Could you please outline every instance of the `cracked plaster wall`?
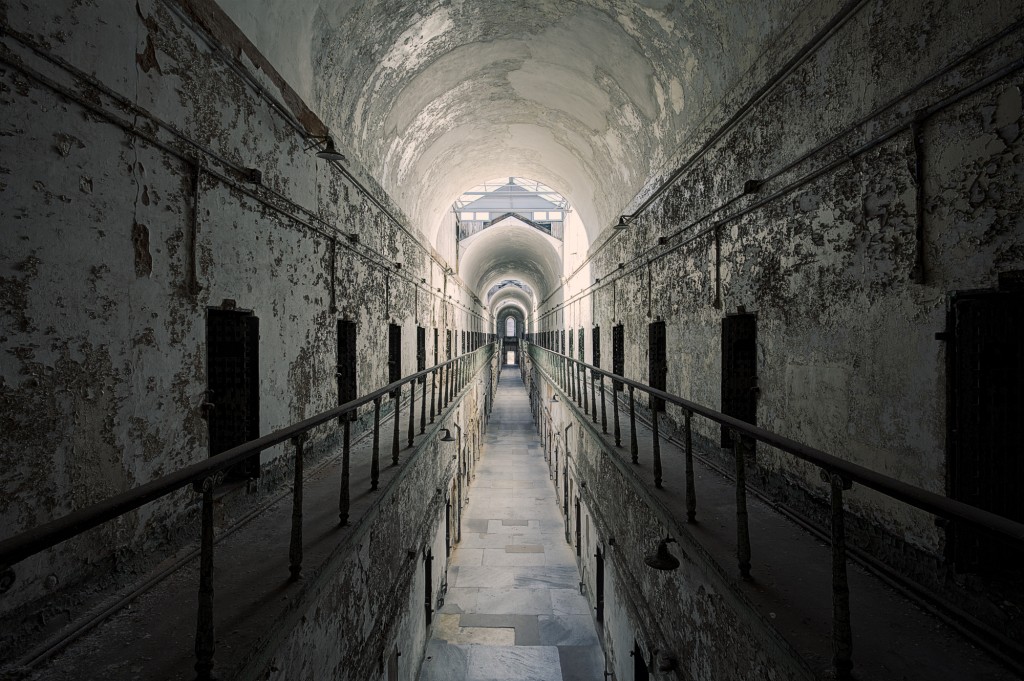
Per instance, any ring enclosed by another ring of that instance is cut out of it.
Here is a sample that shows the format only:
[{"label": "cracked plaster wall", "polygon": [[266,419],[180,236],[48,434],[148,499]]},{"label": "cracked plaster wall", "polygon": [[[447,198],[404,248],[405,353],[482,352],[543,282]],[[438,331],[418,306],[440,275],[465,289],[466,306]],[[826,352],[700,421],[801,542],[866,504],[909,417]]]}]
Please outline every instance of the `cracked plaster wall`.
[{"label": "cracked plaster wall", "polygon": [[[196,30],[161,1],[90,3],[0,3],[4,29],[0,85],[5,116],[0,128],[0,346],[0,522],[4,538],[207,458],[209,444],[200,408],[206,386],[205,310],[229,300],[260,318],[260,432],[265,434],[337,404],[335,319],[347,318],[358,322],[358,389],[362,395],[387,383],[387,322],[403,325],[403,374],[416,367],[415,326],[455,330],[486,330],[482,310],[411,225],[400,231],[346,178],[303,150],[305,140],[209,46],[217,40]],[[198,538],[196,494],[183,489],[16,565],[15,582],[3,599],[5,656],[65,623],[97,596],[82,580],[99,576],[97,589],[139,578],[151,565]],[[231,494],[217,514],[221,525],[262,502],[290,468],[281,446],[262,452],[264,475],[257,495]],[[334,435],[321,429],[310,448],[312,459],[333,454]],[[262,184],[247,183],[238,169],[260,169]],[[192,158],[204,166],[194,192]],[[433,333],[427,332],[427,357],[432,357]],[[358,233],[358,244],[351,244],[344,233]]]},{"label": "cracked plaster wall", "polygon": [[[908,126],[866,153],[846,156],[891,128],[908,125],[915,112],[951,96],[1023,54],[1020,27],[916,90],[920,82],[1022,18],[1020,4],[954,2],[935,4],[867,2],[762,99],[626,231],[604,233],[590,249],[590,264],[599,283],[559,304],[555,298],[541,306],[539,330],[586,327],[601,327],[603,367],[611,367],[611,328],[617,322],[625,325],[625,376],[647,380],[647,324],[660,318],[668,323],[668,392],[719,409],[721,318],[741,306],[757,315],[758,425],[924,489],[945,494],[946,373],[944,347],[934,334],[945,329],[947,295],[955,290],[995,288],[998,274],[1024,268],[1024,148],[1020,68],[928,117],[923,123],[925,283],[913,281],[917,218],[913,141]],[[866,541],[900,568],[927,581],[952,578],[943,560],[944,534],[931,516],[857,485],[846,495],[850,509],[877,529]],[[761,446],[757,482],[766,486],[788,481],[821,501],[826,493],[815,468]],[[709,136],[763,80],[742,83],[707,124]],[[777,45],[751,77],[764,77],[803,45],[796,40]],[[694,425],[711,457],[723,457],[717,425],[697,418]],[[721,220],[721,305],[716,305],[715,222]],[[780,173],[776,172],[841,132],[847,136]],[[816,179],[789,188],[790,183],[838,159],[839,165]],[[746,180],[770,177],[760,192],[742,197]],[[582,290],[594,279],[580,272],[567,287]],[[809,13],[805,35],[825,18]],[[678,408],[667,413],[677,428],[683,420]],[[734,220],[727,217],[771,197]],[[707,137],[691,139],[693,153]]]}]

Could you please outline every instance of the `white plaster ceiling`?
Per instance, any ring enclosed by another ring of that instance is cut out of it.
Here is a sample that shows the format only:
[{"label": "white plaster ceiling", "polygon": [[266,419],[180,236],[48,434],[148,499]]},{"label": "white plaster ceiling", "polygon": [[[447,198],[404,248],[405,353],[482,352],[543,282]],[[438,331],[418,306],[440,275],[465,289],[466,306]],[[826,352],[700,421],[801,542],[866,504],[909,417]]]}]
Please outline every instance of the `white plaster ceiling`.
[{"label": "white plaster ceiling", "polygon": [[512,218],[485,229],[462,241],[460,245],[459,274],[469,287],[477,292],[484,293],[494,284],[506,279],[517,279],[527,284],[540,299],[544,299],[556,286],[562,274],[561,243],[539,230],[516,219]]},{"label": "white plaster ceiling", "polygon": [[[610,225],[649,180],[669,170],[690,133],[803,6],[806,0],[515,0],[218,0],[228,13],[329,126],[339,148],[373,174],[420,230],[433,241],[446,211],[463,191],[490,178],[514,175],[538,179],[569,198],[591,241]],[[553,279],[536,288],[550,290]]]}]

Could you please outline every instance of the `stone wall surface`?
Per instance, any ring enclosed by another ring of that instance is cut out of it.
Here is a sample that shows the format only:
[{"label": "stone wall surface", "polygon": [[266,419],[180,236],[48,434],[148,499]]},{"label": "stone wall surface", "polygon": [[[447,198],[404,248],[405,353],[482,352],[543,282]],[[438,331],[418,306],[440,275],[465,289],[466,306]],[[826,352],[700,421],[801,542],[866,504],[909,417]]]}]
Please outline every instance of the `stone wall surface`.
[{"label": "stone wall surface", "polygon": [[[416,368],[416,326],[426,327],[428,366],[433,358],[433,329],[458,331],[486,331],[491,325],[479,304],[371,179],[351,175],[316,158],[290,112],[254,87],[244,64],[222,51],[229,40],[198,24],[173,2],[0,2],[4,30],[0,52],[0,94],[4,111],[0,149],[0,302],[0,525],[4,539],[207,458],[206,310],[233,306],[259,317],[260,431],[263,435],[337,405],[336,319],[357,321],[359,395],[388,383],[387,326],[397,322],[403,329],[402,375]],[[138,579],[150,566],[197,540],[197,496],[182,489],[13,566],[15,579],[2,600],[4,659],[71,620],[98,595],[88,584],[114,586]],[[218,521],[222,527],[270,498],[291,467],[282,445],[263,451],[261,483],[231,493],[219,502]],[[338,452],[333,436],[315,432],[308,450],[311,462]],[[367,424],[365,407],[355,434]]]},{"label": "stone wall surface", "polygon": [[[998,274],[1024,268],[1024,207],[1022,114],[1020,5],[960,2],[936,4],[866,2],[851,4],[842,21],[818,43],[787,41],[776,44],[710,115],[679,153],[679,166],[692,157],[674,183],[622,231],[606,231],[589,250],[591,272],[578,272],[566,286],[581,293],[541,305],[538,330],[586,327],[601,327],[602,367],[611,368],[613,325],[625,325],[625,376],[648,381],[648,324],[660,319],[668,323],[668,391],[717,410],[721,404],[721,318],[742,309],[757,316],[758,425],[923,489],[946,493],[946,349],[934,336],[945,329],[947,296],[956,290],[996,288]],[[945,539],[932,516],[856,485],[847,498],[853,511],[918,551],[941,558]],[[780,477],[821,499],[825,493],[816,468],[762,446],[758,452],[759,475]],[[795,20],[793,34],[808,39],[834,15],[813,3]],[[699,417],[694,424],[712,456],[720,456],[718,426]],[[777,71],[783,74],[774,86],[740,108]],[[810,44],[804,60],[785,70],[781,65]],[[680,410],[669,406],[669,426],[680,427]],[[648,193],[640,193],[626,213],[639,207]],[[764,183],[745,192],[748,179]],[[919,154],[923,176],[914,174]]]}]

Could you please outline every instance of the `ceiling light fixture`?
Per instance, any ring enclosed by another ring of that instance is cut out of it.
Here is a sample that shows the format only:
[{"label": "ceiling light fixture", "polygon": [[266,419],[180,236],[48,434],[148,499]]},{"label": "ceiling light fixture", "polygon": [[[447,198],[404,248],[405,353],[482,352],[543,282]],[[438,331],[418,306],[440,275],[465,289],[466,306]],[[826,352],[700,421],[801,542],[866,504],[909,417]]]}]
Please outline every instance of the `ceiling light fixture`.
[{"label": "ceiling light fixture", "polygon": [[622,230],[627,229],[632,219],[632,216],[620,215],[618,223],[614,225],[614,229],[618,230]]},{"label": "ceiling light fixture", "polygon": [[657,548],[655,552],[646,556],[644,562],[650,567],[658,570],[667,571],[675,570],[679,567],[680,561],[667,549],[667,544],[677,542],[673,537],[667,537],[664,539],[660,540]]},{"label": "ceiling light fixture", "polygon": [[328,135],[322,136],[313,136],[308,138],[312,143],[306,147],[307,151],[318,146],[320,141],[325,141],[324,148],[317,151],[315,155],[321,159],[329,161],[346,161],[345,157],[336,149],[332,138]]}]

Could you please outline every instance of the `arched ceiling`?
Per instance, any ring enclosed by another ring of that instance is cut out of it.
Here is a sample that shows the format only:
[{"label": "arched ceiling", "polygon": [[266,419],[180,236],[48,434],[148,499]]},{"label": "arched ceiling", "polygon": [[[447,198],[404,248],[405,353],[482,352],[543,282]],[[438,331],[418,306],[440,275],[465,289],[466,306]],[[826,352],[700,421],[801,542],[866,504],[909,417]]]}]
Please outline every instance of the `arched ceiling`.
[{"label": "arched ceiling", "polygon": [[504,290],[493,298],[489,305],[489,309],[493,315],[497,315],[500,310],[508,306],[515,306],[522,310],[526,317],[532,316],[536,302],[531,300],[529,296],[520,290],[510,291]]},{"label": "arched ceiling", "polygon": [[538,179],[570,198],[592,240],[614,220],[645,183],[664,171],[685,139],[807,0],[676,0],[403,0],[217,0],[254,43],[328,124],[341,149],[374,175],[420,229],[433,239],[451,202],[468,187],[500,175],[520,175]]},{"label": "arched ceiling", "polygon": [[460,242],[459,274],[470,288],[481,293],[485,292],[494,284],[505,279],[519,279],[528,285],[542,300],[557,286],[562,273],[561,244],[557,240],[516,219],[509,219],[486,229]]}]

